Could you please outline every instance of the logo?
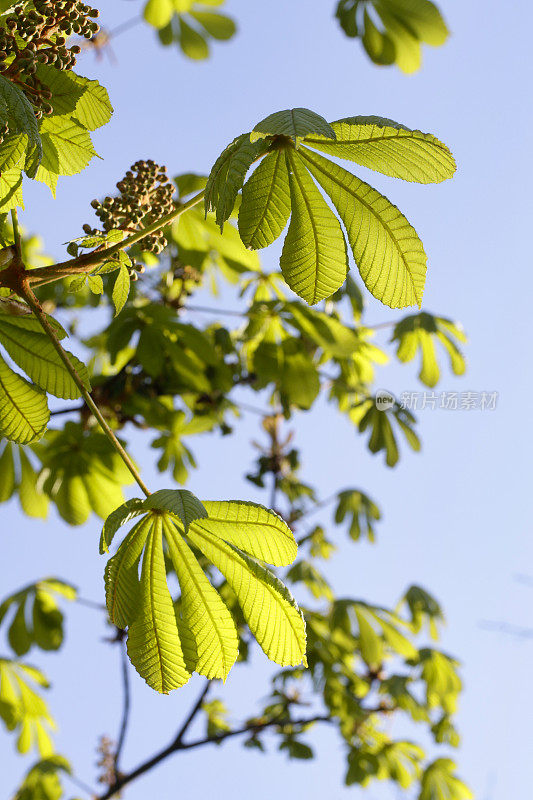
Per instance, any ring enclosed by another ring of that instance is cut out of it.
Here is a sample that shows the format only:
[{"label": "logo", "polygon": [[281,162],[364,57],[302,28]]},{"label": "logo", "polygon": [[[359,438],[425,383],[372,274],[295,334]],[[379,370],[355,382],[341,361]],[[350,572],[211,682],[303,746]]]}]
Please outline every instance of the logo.
[{"label": "logo", "polygon": [[386,411],[390,409],[394,406],[395,400],[394,396],[387,390],[380,389],[376,392],[375,399],[375,404],[377,409],[381,411]]}]

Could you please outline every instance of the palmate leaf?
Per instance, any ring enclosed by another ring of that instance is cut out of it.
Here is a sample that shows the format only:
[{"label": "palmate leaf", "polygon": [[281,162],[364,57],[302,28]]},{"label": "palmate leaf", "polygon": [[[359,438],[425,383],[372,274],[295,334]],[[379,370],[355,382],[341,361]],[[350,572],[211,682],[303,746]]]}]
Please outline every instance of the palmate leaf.
[{"label": "palmate leaf", "polygon": [[451,368],[455,375],[463,375],[466,369],[466,362],[463,354],[457,345],[456,340],[466,343],[466,337],[461,327],[450,320],[434,316],[425,312],[404,318],[395,326],[391,341],[397,342],[397,358],[403,362],[410,362],[420,351],[420,358],[421,364],[418,378],[426,385],[432,387],[438,383],[440,376],[440,370],[436,352],[435,343],[439,342],[448,354]]},{"label": "palmate leaf", "polygon": [[45,431],[50,416],[45,393],[40,389],[27,381],[12,370],[0,356],[0,434],[11,440],[20,444],[27,444],[41,438]]},{"label": "palmate leaf", "polygon": [[194,60],[204,60],[210,55],[209,40],[227,41],[236,33],[236,26],[233,19],[224,14],[207,10],[206,6],[219,6],[223,4],[223,0],[159,0],[148,0],[144,9],[144,18],[147,22],[158,30],[160,43],[167,46],[176,43],[186,56]]},{"label": "palmate leaf", "polygon": [[471,800],[474,796],[468,787],[455,775],[456,765],[451,759],[439,758],[430,764],[423,773],[421,781],[421,788],[418,800]]},{"label": "palmate leaf", "polygon": [[49,684],[45,676],[36,668],[21,662],[1,658],[0,663],[0,716],[8,730],[17,732],[17,748],[20,753],[26,753],[35,747],[43,758],[49,757],[53,752],[53,745],[50,735],[55,726],[46,703],[35,687],[48,688]]},{"label": "palmate leaf", "polygon": [[[210,515],[202,518],[196,510],[196,518],[180,509],[180,517],[161,508],[161,499],[167,494],[166,507],[173,505],[168,499],[172,490],[162,490],[160,499],[140,501],[148,512],[127,535],[105,569],[106,603],[111,620],[121,628],[129,627],[128,650],[133,665],[155,691],[166,692],[185,683],[193,670],[208,677],[225,679],[237,656],[238,641],[234,622],[220,595],[209,582],[188,543],[198,548],[224,576],[234,591],[251,630],[268,656],[282,665],[301,663],[305,655],[305,625],[297,606],[283,584],[257,560],[244,552],[282,564],[290,564],[296,553],[296,545],[291,531],[277,515],[260,506],[234,501],[208,502],[200,506]],[[167,549],[181,588],[178,610],[175,615],[166,580],[163,548]],[[128,508],[114,512],[127,517]],[[191,493],[173,492],[189,496],[188,503],[192,504]],[[141,578],[138,570],[142,559]]]},{"label": "palmate leaf", "polygon": [[363,281],[371,293],[384,304],[395,309],[413,305],[421,305],[426,273],[426,256],[422,244],[415,231],[398,209],[380,193],[339,166],[301,147],[300,154],[325,191],[329,194],[345,226],[350,244]]},{"label": "palmate leaf", "polygon": [[390,409],[384,410],[378,409],[374,398],[369,398],[350,410],[349,415],[353,422],[357,424],[360,432],[370,431],[368,447],[373,454],[384,451],[387,466],[391,467],[395,466],[399,459],[399,450],[393,424],[397,424],[409,445],[415,452],[419,451],[421,446],[420,441],[413,427],[416,420],[412,414],[406,409],[401,408],[396,402]]},{"label": "palmate leaf", "polygon": [[[341,167],[309,149],[306,145],[401,179],[423,183],[439,182],[452,177],[456,168],[452,153],[435,137],[380,117],[352,117],[329,124],[321,117],[306,109],[293,109],[272,114],[256,126],[250,135],[243,134],[232,142],[216,161],[208,180],[205,202],[206,211],[215,210],[219,224],[229,217],[242,187],[242,195],[239,212],[239,231],[244,245],[254,248],[265,247],[277,238],[285,227],[290,212],[290,222],[281,257],[280,264],[286,283],[310,305],[339,291],[347,276],[346,244],[342,228],[314,182],[329,196],[345,227],[357,266],[368,289],[378,300],[391,307],[420,306],[425,283],[426,257],[423,246],[414,229],[399,210],[382,194]],[[265,157],[245,184],[245,176],[252,163]],[[252,151],[254,144],[262,144],[262,150]]]},{"label": "palmate leaf", "polygon": [[53,755],[34,764],[27,773],[13,800],[60,800],[64,796],[59,773],[71,773],[70,763],[60,755]]},{"label": "palmate leaf", "polygon": [[[395,64],[405,72],[410,73],[419,69],[421,62],[421,44],[425,43],[434,46],[440,46],[447,40],[449,32],[437,6],[430,0],[369,0],[340,0],[337,6],[336,15],[346,35],[360,38],[367,53],[374,63],[381,65]],[[380,25],[374,24],[377,16]],[[370,8],[375,12],[371,15],[368,10]]]},{"label": "palmate leaf", "polygon": [[55,504],[61,517],[71,525],[79,525],[84,523],[92,512],[105,519],[110,513],[124,502],[122,487],[131,484],[133,480],[131,474],[108,440],[106,436],[93,430],[84,430],[83,426],[69,421],[62,430],[48,430],[45,441],[45,446],[39,453],[43,467],[39,479],[39,485]]},{"label": "palmate leaf", "polygon": [[76,590],[73,586],[55,578],[48,578],[26,587],[5,599],[0,606],[0,625],[9,613],[13,611],[8,629],[8,640],[13,651],[19,657],[26,654],[30,648],[34,645],[45,651],[58,650],[63,640],[63,615],[57,603],[57,594],[72,601],[76,596]]}]

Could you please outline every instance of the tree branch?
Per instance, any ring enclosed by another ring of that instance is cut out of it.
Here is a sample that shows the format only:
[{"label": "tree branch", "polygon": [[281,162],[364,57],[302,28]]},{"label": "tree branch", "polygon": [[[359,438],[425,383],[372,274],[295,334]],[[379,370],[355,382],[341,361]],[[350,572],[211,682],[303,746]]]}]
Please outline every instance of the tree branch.
[{"label": "tree branch", "polygon": [[121,639],[119,643],[121,652],[121,667],[123,691],[123,711],[117,746],[114,758],[114,762],[115,780],[118,780],[120,775],[119,770],[119,763],[125,741],[129,721],[131,701],[129,675],[129,664],[124,643]]},{"label": "tree branch", "polygon": [[25,277],[20,280],[20,293],[32,310],[78,388],[83,398],[105,434],[123,461],[137,483],[146,496],[150,496],[150,492],[144,483],[134,463],[110,427],[88,391],[78,373],[61,344],[28,283]]},{"label": "tree branch", "polygon": [[303,726],[317,722],[334,722],[330,716],[318,715],[310,718],[292,719],[288,718],[284,720],[277,719],[257,724],[250,724],[234,730],[225,732],[212,736],[187,742],[176,739],[167,747],[157,753],[128,774],[122,776],[116,784],[108,789],[103,795],[99,796],[96,800],[109,800],[125,786],[138,777],[149,771],[176,752],[195,748],[210,744],[215,744],[233,737],[249,733],[257,734],[271,727],[296,726]]},{"label": "tree branch", "polygon": [[185,212],[196,205],[203,199],[205,192],[201,191],[186,203],[177,205],[172,211],[149,225],[110,247],[103,250],[97,250],[70,260],[45,267],[31,270],[28,274],[28,279],[31,284],[39,285],[62,278],[91,272],[94,268],[111,259],[121,251],[133,245],[147,236],[160,230],[172,222]]}]

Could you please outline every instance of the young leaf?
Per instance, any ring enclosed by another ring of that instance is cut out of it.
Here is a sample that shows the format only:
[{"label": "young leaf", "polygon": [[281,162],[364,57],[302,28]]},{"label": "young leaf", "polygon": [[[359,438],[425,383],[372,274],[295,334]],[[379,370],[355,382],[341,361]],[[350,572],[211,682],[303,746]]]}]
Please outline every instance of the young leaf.
[{"label": "young leaf", "polygon": [[231,216],[237,195],[242,187],[246,174],[253,161],[266,151],[268,144],[262,141],[251,144],[249,134],[242,134],[226,147],[215,162],[212,168],[206,185],[205,196],[205,212],[216,211],[216,221],[222,232],[225,221]]},{"label": "young leaf", "polygon": [[336,141],[332,142],[322,137],[310,136],[305,137],[305,143],[321,151],[339,158],[346,159],[389,176],[423,184],[440,182],[452,178],[456,170],[455,160],[449,149],[433,135],[410,129],[399,123],[385,118],[357,116],[336,121],[330,124],[336,135]]},{"label": "young leaf", "polygon": [[151,519],[151,529],[147,538],[142,566],[140,586],[141,595],[140,610],[129,628],[127,647],[129,657],[138,672],[153,689],[164,694],[187,683],[191,676],[186,667],[176,621],[173,603],[168,589],[162,543],[162,520],[160,515]]},{"label": "young leaf", "polygon": [[265,157],[242,188],[242,201],[239,212],[238,221],[239,234],[244,244],[253,249],[264,248],[276,240],[285,227],[290,215],[291,202],[288,169],[284,151],[280,149]]},{"label": "young leaf", "polygon": [[186,533],[191,522],[208,516],[208,513],[203,504],[188,490],[172,490],[159,490],[151,494],[143,503],[144,509],[152,509],[169,511],[181,520]]},{"label": "young leaf", "polygon": [[108,552],[115,534],[119,529],[123,525],[131,519],[144,513],[144,507],[143,500],[136,498],[132,498],[121,505],[108,515],[104,523],[101,534],[99,553]]},{"label": "young leaf", "polygon": [[141,610],[141,589],[138,571],[141,554],[152,526],[152,520],[151,516],[146,516],[134,526],[124,539],[116,553],[106,564],[104,575],[106,598],[106,605],[110,620],[121,629],[125,629],[131,625]]},{"label": "young leaf", "polygon": [[339,223],[320,194],[298,154],[287,151],[288,164],[290,171],[290,182],[292,214],[280,261],[280,265],[285,279],[290,288],[307,302],[312,305],[329,296],[343,284],[347,274],[348,266],[345,240]]},{"label": "young leaf", "polygon": [[[31,379],[37,385],[54,396],[66,399],[75,399],[81,396],[80,390],[70,375],[52,344],[44,334],[27,331],[12,325],[0,317],[0,341],[11,357]],[[90,390],[90,381],[86,366],[71,353],[67,352],[69,358],[85,387]]]},{"label": "young leaf", "polygon": [[216,40],[223,41],[229,40],[236,33],[236,26],[233,20],[228,16],[218,13],[196,10],[190,12],[191,17],[197,21],[206,31],[206,32]]},{"label": "young leaf", "polygon": [[0,434],[11,440],[21,444],[27,444],[41,438],[46,428],[50,416],[45,393],[11,370],[2,358],[0,358]]},{"label": "young leaf", "polygon": [[128,299],[130,287],[130,276],[128,268],[124,265],[121,266],[117,273],[112,292],[112,298],[115,308],[115,317],[119,314]]},{"label": "young leaf", "polygon": [[279,135],[290,137],[296,142],[309,134],[317,134],[335,140],[335,132],[323,117],[308,109],[302,108],[294,108],[273,113],[255,125],[249,137],[252,143],[259,139],[269,136]]},{"label": "young leaf", "polygon": [[282,666],[301,664],[305,659],[306,640],[304,620],[292,596],[276,576],[253,559],[204,530],[200,531],[195,524],[189,532],[188,537],[226,578],[236,595],[247,623],[262,649],[269,658]]},{"label": "young leaf", "polygon": [[209,678],[221,678],[225,680],[238,655],[238,639],[234,623],[230,613],[218,593],[209,582],[197,560],[182,536],[168,519],[164,519],[163,523],[170,554],[181,588],[181,609],[184,621],[194,640],[194,662],[188,667]]},{"label": "young leaf", "polygon": [[203,60],[209,57],[209,46],[205,38],[181,16],[179,18],[179,43],[182,50],[186,56],[194,60]]},{"label": "young leaf", "polygon": [[8,125],[9,132],[15,134],[24,134],[27,138],[28,143],[24,169],[29,177],[35,177],[36,172],[43,155],[43,150],[37,122],[33,107],[20,88],[0,74],[0,123]]},{"label": "young leaf", "polygon": [[426,256],[422,244],[415,231],[398,209],[380,193],[339,166],[302,147],[299,154],[323,188],[331,198],[346,228],[351,247],[362,278],[369,291],[384,304],[394,308],[421,304],[426,274]]},{"label": "young leaf", "polygon": [[297,556],[297,547],[294,535],[288,526],[278,515],[262,506],[251,502],[241,501],[204,501],[203,506],[207,513],[207,518],[195,521],[192,525],[193,530],[205,530],[259,559],[273,565],[280,566],[291,564]]}]

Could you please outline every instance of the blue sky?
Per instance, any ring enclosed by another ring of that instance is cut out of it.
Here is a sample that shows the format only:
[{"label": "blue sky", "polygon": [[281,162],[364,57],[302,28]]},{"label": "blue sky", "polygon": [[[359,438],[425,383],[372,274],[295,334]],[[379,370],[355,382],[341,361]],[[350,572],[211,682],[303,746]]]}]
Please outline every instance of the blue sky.
[{"label": "blue sky", "polygon": [[[157,47],[149,30],[141,25],[112,43],[116,63],[85,56],[79,72],[99,78],[109,89],[116,113],[112,122],[94,137],[102,158],[80,176],[60,181],[56,203],[43,186],[28,187],[23,222],[31,230],[45,232],[48,249],[61,256],[61,243],[79,234],[82,223],[91,220],[89,200],[112,187],[131,162],[148,157],[167,164],[171,173],[207,170],[226,143],[274,110],[295,106],[310,107],[330,119],[359,114],[379,114],[436,134],[452,148],[460,168],[453,182],[425,187],[367,174],[414,223],[430,257],[424,309],[462,321],[469,335],[467,376],[457,380],[445,372],[439,390],[499,391],[496,411],[422,411],[419,415],[423,454],[405,453],[397,470],[386,470],[380,457],[372,457],[347,423],[324,406],[298,418],[298,438],[304,452],[304,475],[327,495],[347,486],[361,486],[378,500],[385,514],[376,545],[345,546],[328,571],[339,592],[392,604],[411,582],[427,586],[442,602],[448,620],[442,646],[463,661],[465,686],[459,718],[463,746],[455,756],[461,773],[481,800],[527,796],[530,784],[524,764],[531,754],[532,695],[530,691],[533,639],[515,638],[485,630],[483,619],[533,627],[533,588],[514,579],[518,573],[533,575],[528,499],[531,492],[530,323],[533,283],[528,232],[531,226],[530,145],[533,116],[527,92],[533,76],[525,54],[530,51],[531,7],[525,0],[506,5],[490,0],[479,3],[449,0],[444,8],[453,36],[443,49],[425,49],[423,69],[413,77],[371,65],[356,42],[346,40],[333,20],[331,0],[272,0],[268,3],[229,0],[228,8],[240,22],[240,33],[233,42],[215,47],[212,60],[200,65]],[[274,753],[268,758],[243,750],[238,743],[179,756],[127,790],[129,800],[144,800],[147,792],[166,800],[186,789],[187,796],[242,797],[251,792],[260,800],[304,790],[308,798],[361,796],[341,786],[342,752],[333,734],[316,732],[319,759],[302,767]],[[57,747],[72,759],[81,777],[93,781],[96,736],[117,734],[119,684],[118,653],[100,643],[107,631],[94,611],[76,606],[68,611],[68,640],[61,657],[34,655],[57,686],[49,701],[60,723]],[[4,506],[2,596],[46,574],[72,576],[86,597],[101,598],[103,562],[97,553],[98,519],[73,530],[53,516],[45,525],[21,518],[16,505]],[[125,769],[166,743],[201,686],[199,680],[169,697],[157,697],[132,673],[134,692],[133,724],[124,759]],[[201,497],[255,497],[253,488],[241,478],[253,458],[248,442],[258,423],[246,419],[236,441],[195,442],[200,467],[189,487]],[[253,670],[233,672],[224,693],[236,717],[245,712],[250,698],[263,695],[270,667],[258,653]],[[419,389],[414,366],[381,370],[378,383],[397,393]],[[0,731],[4,784],[10,792],[27,764],[12,756],[12,738]],[[120,0],[103,19],[110,26],[133,15],[141,4]],[[138,440],[133,448],[149,482],[157,481],[149,455]],[[395,320],[395,312],[371,302],[368,322]],[[397,796],[376,783],[365,794],[372,800]],[[266,266],[276,267],[276,247],[264,253]]]}]

